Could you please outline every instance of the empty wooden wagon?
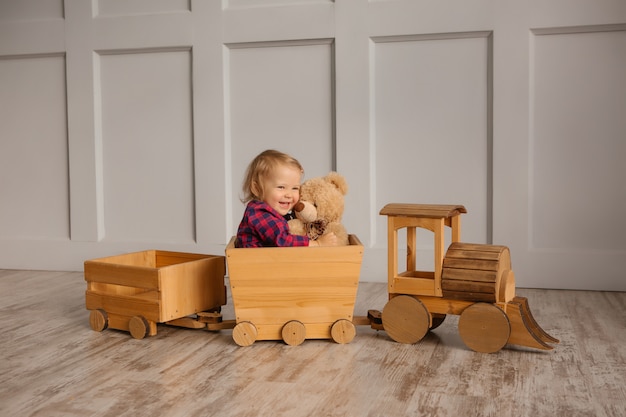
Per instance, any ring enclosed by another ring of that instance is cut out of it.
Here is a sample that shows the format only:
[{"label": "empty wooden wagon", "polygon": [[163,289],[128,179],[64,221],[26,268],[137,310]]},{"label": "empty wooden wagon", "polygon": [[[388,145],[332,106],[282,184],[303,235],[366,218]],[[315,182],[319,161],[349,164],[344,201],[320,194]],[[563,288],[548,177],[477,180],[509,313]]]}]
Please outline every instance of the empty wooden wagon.
[{"label": "empty wooden wagon", "polygon": [[189,316],[204,312],[217,311],[226,303],[226,288],[224,283],[225,269],[225,257],[219,256],[152,250],[149,250],[84,261],[84,272],[87,283],[86,298],[86,307],[90,312],[90,325],[93,330],[102,331],[107,328],[129,331],[134,338],[141,339],[148,335],[152,336],[157,334],[157,323],[166,323],[199,328],[206,327],[204,322],[185,319]]},{"label": "empty wooden wagon", "polygon": [[239,346],[248,346],[258,340],[282,340],[291,345],[298,345],[307,339],[331,339],[338,343],[349,343],[356,334],[353,317],[364,247],[355,235],[349,235],[349,245],[336,247],[236,248],[233,237],[226,248],[226,257],[231,293],[235,310],[236,322],[233,331],[233,339]]}]

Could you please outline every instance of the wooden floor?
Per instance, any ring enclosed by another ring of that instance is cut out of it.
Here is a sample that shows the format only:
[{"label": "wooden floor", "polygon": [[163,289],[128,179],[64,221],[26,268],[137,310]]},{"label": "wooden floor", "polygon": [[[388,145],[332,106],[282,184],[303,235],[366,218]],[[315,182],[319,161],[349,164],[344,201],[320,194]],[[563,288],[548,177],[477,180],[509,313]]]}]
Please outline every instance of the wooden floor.
[{"label": "wooden floor", "polygon": [[[0,270],[0,416],[135,416],[358,416],[533,416],[626,416],[626,293],[518,289],[518,295],[527,296],[535,317],[545,330],[562,341],[552,352],[509,347],[495,354],[479,354],[465,348],[457,332],[458,317],[449,315],[444,324],[415,345],[401,345],[390,340],[384,332],[359,325],[355,339],[349,344],[309,340],[294,348],[281,342],[257,342],[248,347],[238,347],[232,340],[231,331],[211,332],[158,325],[158,335],[141,340],[132,339],[128,333],[112,330],[99,333],[90,329],[84,303],[85,284],[82,273]],[[385,283],[361,283],[355,314],[364,315],[369,308],[382,309],[387,298]],[[225,318],[233,318],[232,302],[222,310]]]}]

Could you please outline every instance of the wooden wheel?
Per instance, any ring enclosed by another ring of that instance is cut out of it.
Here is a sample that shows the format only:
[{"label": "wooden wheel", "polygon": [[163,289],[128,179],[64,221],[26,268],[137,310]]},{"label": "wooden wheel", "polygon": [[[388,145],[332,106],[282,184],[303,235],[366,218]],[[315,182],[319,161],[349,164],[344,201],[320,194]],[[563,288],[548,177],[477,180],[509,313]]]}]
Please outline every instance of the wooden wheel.
[{"label": "wooden wheel", "polygon": [[149,329],[149,325],[147,321],[144,317],[140,316],[133,316],[129,322],[129,330],[132,337],[136,339],[141,339],[145,338],[148,334]]},{"label": "wooden wheel", "polygon": [[434,313],[432,315],[432,323],[429,330],[433,330],[440,326],[444,321],[446,317],[446,314]]},{"label": "wooden wheel", "polygon": [[232,337],[236,344],[243,347],[248,346],[252,344],[256,341],[258,334],[256,327],[250,322],[245,321],[237,324],[233,329]]},{"label": "wooden wheel", "polygon": [[306,337],[306,330],[305,326],[301,321],[293,320],[286,323],[283,327],[281,333],[283,339],[288,345],[295,346],[299,345],[305,341]]},{"label": "wooden wheel", "polygon": [[510,336],[511,330],[510,322],[504,311],[492,304],[486,303],[476,303],[465,309],[460,316],[458,326],[460,335],[466,346],[475,351],[485,353],[490,353],[497,352],[505,346]]},{"label": "wooden wheel", "polygon": [[429,329],[430,323],[430,316],[428,311],[422,302],[418,299],[414,297],[406,295],[402,295],[392,298],[385,306],[382,313],[382,320],[384,329],[391,338],[397,342],[411,344],[415,343],[422,339]]},{"label": "wooden wheel", "polygon": [[100,332],[108,328],[108,316],[105,310],[99,309],[95,310],[91,310],[89,319],[90,327],[95,331]]},{"label": "wooden wheel", "polygon": [[343,344],[350,343],[356,335],[356,328],[354,324],[350,321],[346,319],[340,319],[333,324],[331,328],[331,336],[333,340],[337,343]]}]

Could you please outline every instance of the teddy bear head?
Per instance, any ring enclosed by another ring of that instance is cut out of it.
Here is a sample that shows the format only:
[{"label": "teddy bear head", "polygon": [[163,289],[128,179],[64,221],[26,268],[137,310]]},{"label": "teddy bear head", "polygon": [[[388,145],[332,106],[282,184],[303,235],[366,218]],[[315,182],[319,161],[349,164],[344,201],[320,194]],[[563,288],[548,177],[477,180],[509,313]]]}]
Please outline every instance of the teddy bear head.
[{"label": "teddy bear head", "polygon": [[344,197],[347,193],[348,189],[347,183],[344,177],[336,172],[331,172],[323,177],[317,177],[309,179],[302,184],[300,192],[300,198],[299,202],[294,209],[296,217],[305,223],[311,223],[317,221],[321,221],[329,223],[334,222],[340,222],[344,211]]}]

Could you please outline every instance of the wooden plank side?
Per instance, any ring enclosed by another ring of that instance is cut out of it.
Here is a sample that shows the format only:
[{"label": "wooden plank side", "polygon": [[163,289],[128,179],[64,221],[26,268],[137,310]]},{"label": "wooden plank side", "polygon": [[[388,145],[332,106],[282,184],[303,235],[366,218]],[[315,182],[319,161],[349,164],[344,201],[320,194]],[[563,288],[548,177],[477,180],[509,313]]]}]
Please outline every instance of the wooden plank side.
[{"label": "wooden plank side", "polygon": [[85,297],[87,310],[102,309],[108,312],[125,316],[142,316],[151,321],[160,322],[159,312],[160,310],[160,301],[157,299],[149,299],[137,296],[131,297],[130,296],[101,294],[90,291],[86,291]]},{"label": "wooden plank side", "polygon": [[260,280],[267,281],[270,286],[275,280],[283,281],[293,280],[318,279],[332,286],[333,280],[340,280],[345,278],[358,280],[360,269],[360,263],[312,262],[270,264],[262,263],[237,263],[229,262],[229,275],[231,285],[240,285],[247,282]]},{"label": "wooden plank side", "polygon": [[443,292],[444,297],[449,299],[456,300],[460,300],[478,302],[486,302],[491,303],[495,302],[495,294],[490,294],[478,292],[469,292],[447,291]]},{"label": "wooden plank side", "polygon": [[334,275],[324,276],[313,274],[309,276],[293,276],[282,274],[274,276],[265,273],[263,276],[259,275],[251,277],[240,278],[230,282],[232,289],[237,289],[254,288],[263,292],[268,291],[297,291],[301,292],[323,290],[324,292],[341,290],[343,288],[355,289],[358,285],[358,276],[354,274]]},{"label": "wooden plank side", "polygon": [[445,295],[446,291],[469,292],[475,292],[489,294],[496,294],[496,289],[494,283],[466,281],[442,280],[442,289]]},{"label": "wooden plank side", "polygon": [[147,267],[108,263],[104,263],[97,261],[86,261],[84,265],[84,275],[86,281],[99,282],[148,289],[159,289],[158,270],[153,268]]},{"label": "wooden plank side", "polygon": [[247,320],[256,323],[260,321],[267,323],[272,323],[294,319],[298,319],[304,323],[342,318],[348,318],[352,316],[358,287],[358,281],[348,286],[317,286],[292,285],[288,281],[283,285],[270,287],[262,285],[239,286],[232,288],[232,293],[235,311],[238,320]]},{"label": "wooden plank side", "polygon": [[[305,324],[306,333],[305,338],[308,339],[331,339],[331,327],[334,322],[329,323],[311,323]],[[282,340],[282,330],[284,324],[267,324],[256,326],[258,331],[257,340]]]},{"label": "wooden plank side", "polygon": [[283,287],[279,288],[251,287],[237,287],[232,289],[232,293],[235,312],[238,321],[245,320],[254,322],[275,323],[296,319],[304,323],[334,320],[341,318],[352,319],[357,290],[357,285],[350,287]]},{"label": "wooden plank side", "polygon": [[443,262],[443,266],[444,270],[447,268],[468,269],[472,269],[493,271],[497,271],[499,267],[499,263],[498,260],[478,260],[472,259],[458,258],[446,257]]},{"label": "wooden plank side", "polygon": [[500,252],[494,251],[480,251],[476,250],[472,251],[449,248],[446,253],[446,258],[454,258],[474,260],[496,260],[496,261],[500,259]]},{"label": "wooden plank side", "polygon": [[129,331],[129,321],[131,317],[126,316],[113,313],[107,313],[108,319],[108,328],[115,329],[125,331]]},{"label": "wooden plank side", "polygon": [[428,295],[432,296],[441,294],[436,294],[435,284],[435,280],[430,278],[396,277],[391,280],[389,287],[389,293],[407,294],[414,295]]},{"label": "wooden plank side", "polygon": [[112,264],[118,265],[137,266],[152,268],[155,268],[155,258],[156,250],[146,250],[144,251],[134,252],[94,259],[86,262],[94,262]]},{"label": "wooden plank side", "polygon": [[297,294],[331,294],[335,292],[354,291],[358,288],[358,280],[351,278],[347,280],[341,277],[333,280],[333,277],[323,277],[319,278],[311,277],[285,279],[280,277],[270,279],[248,280],[240,280],[235,283],[231,283],[231,290],[235,295],[245,291],[255,291],[260,294],[271,293],[280,294],[284,293]]},{"label": "wooden plank side", "polygon": [[247,304],[255,306],[269,305],[287,308],[306,308],[310,306],[326,305],[331,306],[335,304],[340,305],[347,305],[354,304],[354,296],[356,295],[357,285],[350,287],[334,287],[330,288],[316,287],[297,287],[287,286],[279,288],[274,287],[270,288],[254,286],[244,287],[237,287],[233,289],[233,297],[237,298],[238,303],[235,307]]},{"label": "wooden plank side", "polygon": [[403,272],[398,274],[396,278],[407,277],[407,278],[411,277],[412,278],[423,278],[427,279],[434,280],[435,275],[434,271],[405,271]]},{"label": "wooden plank side", "polygon": [[460,300],[448,299],[437,297],[428,297],[420,296],[419,298],[424,304],[430,313],[447,314],[460,315],[463,311],[466,308],[475,303],[474,302],[465,300]]},{"label": "wooden plank side", "polygon": [[224,285],[224,278],[225,270],[224,257],[211,257],[196,260],[192,262],[187,262],[160,268],[161,304],[161,310],[160,317],[162,321],[167,321],[210,309],[219,307],[226,304],[226,293]]},{"label": "wooden plank side", "polygon": [[446,218],[468,212],[463,205],[439,205],[417,204],[391,203],[384,206],[379,213],[381,215],[396,216],[419,217],[440,218]]},{"label": "wooden plank side", "polygon": [[453,242],[449,248],[453,250],[475,251],[488,252],[497,252],[499,253],[509,249],[505,246],[501,245],[493,245],[472,243],[458,242]]},{"label": "wooden plank side", "polygon": [[353,314],[353,306],[319,306],[315,308],[304,308],[294,309],[293,306],[284,308],[273,308],[264,306],[255,308],[254,307],[237,309],[235,314],[237,323],[244,321],[248,321],[256,325],[281,325],[290,321],[295,320],[299,321],[305,324],[320,322],[332,323],[340,319],[352,320]]},{"label": "wooden plank side", "polygon": [[362,246],[350,245],[351,246],[333,247],[298,247],[276,248],[227,248],[226,253],[229,265],[241,263],[246,264],[270,264],[274,265],[281,264],[294,264],[309,263],[313,264],[330,263],[357,263],[360,265],[363,252]]},{"label": "wooden plank side", "polygon": [[143,288],[124,286],[126,285],[120,285],[105,283],[91,281],[87,281],[87,289],[94,292],[110,294],[115,295],[127,295],[131,296],[139,294],[147,290]]},{"label": "wooden plank side", "polygon": [[157,250],[155,253],[155,263],[157,268],[160,268],[172,265],[188,262],[192,262],[204,259],[219,258],[223,258],[223,256],[189,253],[181,252],[163,251]]},{"label": "wooden plank side", "polygon": [[334,278],[353,277],[358,281],[361,265],[363,250],[362,246],[352,245],[344,247],[324,248],[293,247],[289,248],[261,248],[239,249],[231,247],[232,242],[226,250],[229,275],[231,286],[247,280],[274,279]]},{"label": "wooden plank side", "polygon": [[489,271],[465,269],[447,268],[443,270],[442,276],[442,280],[459,280],[463,281],[466,280],[471,281],[488,282],[493,283],[497,281],[498,275],[498,271]]}]

